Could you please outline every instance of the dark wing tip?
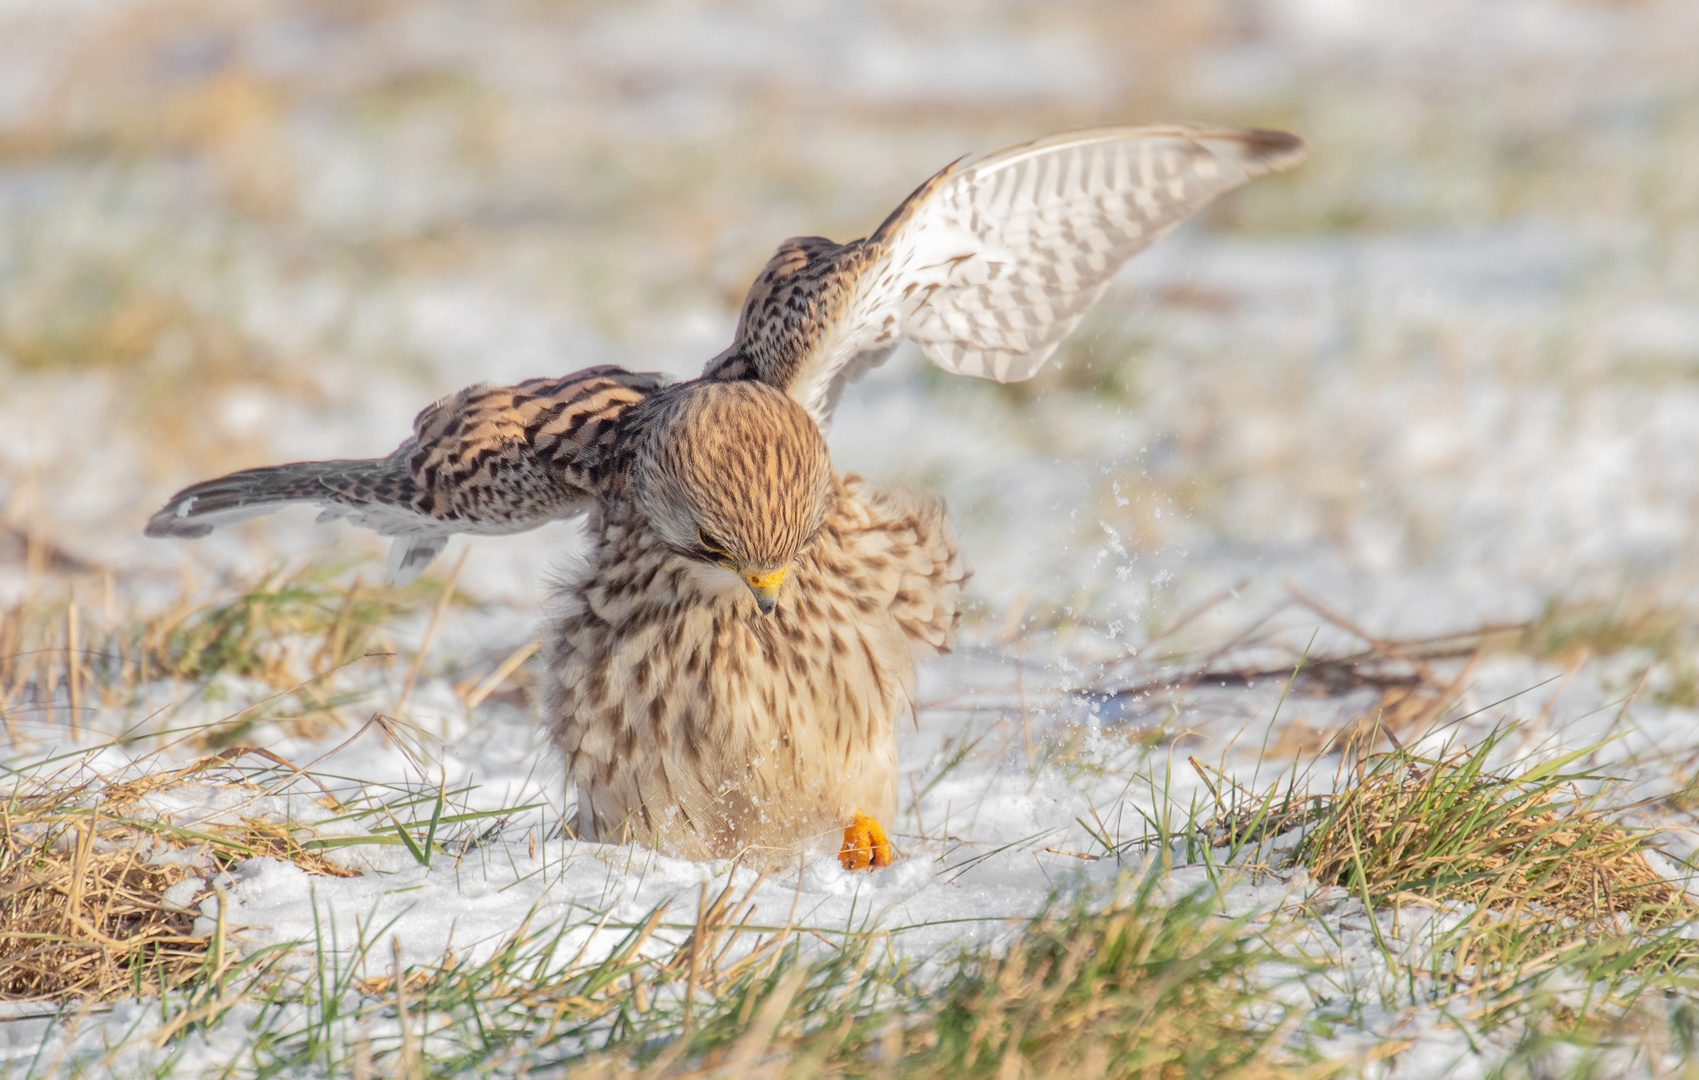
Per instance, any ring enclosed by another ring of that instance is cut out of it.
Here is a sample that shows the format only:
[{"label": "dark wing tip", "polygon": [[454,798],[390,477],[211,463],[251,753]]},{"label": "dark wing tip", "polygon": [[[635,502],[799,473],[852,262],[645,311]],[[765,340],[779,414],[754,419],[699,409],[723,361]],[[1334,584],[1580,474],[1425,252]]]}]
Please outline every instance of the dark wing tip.
[{"label": "dark wing tip", "polygon": [[1307,154],[1307,145],[1301,137],[1281,130],[1253,128],[1237,132],[1233,137],[1243,146],[1245,167],[1254,173],[1281,171],[1300,163]]},{"label": "dark wing tip", "polygon": [[144,535],[155,538],[171,537],[192,538],[204,537],[214,531],[213,526],[189,517],[180,515],[179,510],[180,500],[174,500],[150,518],[144,529]]}]

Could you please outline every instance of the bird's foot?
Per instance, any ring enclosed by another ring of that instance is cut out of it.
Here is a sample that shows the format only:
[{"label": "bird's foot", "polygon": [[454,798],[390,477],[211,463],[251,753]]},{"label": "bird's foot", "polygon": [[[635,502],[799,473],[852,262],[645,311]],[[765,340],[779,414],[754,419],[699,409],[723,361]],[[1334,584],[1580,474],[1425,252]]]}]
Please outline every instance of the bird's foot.
[{"label": "bird's foot", "polygon": [[893,860],[893,850],[887,835],[878,821],[865,813],[856,811],[850,824],[845,827],[843,845],[839,854],[841,865],[847,870],[858,870],[888,866]]}]

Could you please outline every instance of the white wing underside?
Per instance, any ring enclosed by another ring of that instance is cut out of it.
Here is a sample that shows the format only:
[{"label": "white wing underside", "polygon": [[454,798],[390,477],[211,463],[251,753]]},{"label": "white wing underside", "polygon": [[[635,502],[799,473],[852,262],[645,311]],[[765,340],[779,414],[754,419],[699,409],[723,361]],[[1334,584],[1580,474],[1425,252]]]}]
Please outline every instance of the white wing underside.
[{"label": "white wing underside", "polygon": [[[450,539],[457,534],[510,535],[536,528],[543,522],[535,520],[520,522],[488,522],[436,519],[397,506],[371,504],[364,506],[327,506],[316,517],[317,523],[345,520],[358,527],[370,529],[382,536],[393,538],[387,562],[387,575],[393,585],[406,585],[416,579],[442,551]],[[558,515],[554,520],[569,520],[588,509],[587,501],[572,513]],[[244,515],[250,517],[265,510]]]},{"label": "white wing underside", "polygon": [[382,536],[393,538],[387,561],[387,576],[392,585],[409,585],[427,568],[457,531],[467,531],[401,507],[378,504],[346,506],[332,504],[323,508],[315,519],[320,524],[343,519],[356,526],[370,529]]},{"label": "white wing underside", "polygon": [[886,255],[861,271],[848,307],[813,352],[792,395],[825,423],[845,383],[883,361],[904,335],[917,341],[928,359],[946,371],[1004,382],[1025,380],[1036,374],[1125,262],[1217,196],[1254,176],[1291,165],[1302,157],[1302,142],[1283,133],[1216,131],[1183,127],[1108,128],[1056,136],[999,152],[943,177],[884,241]]},{"label": "white wing underside", "polygon": [[[436,519],[400,506],[375,503],[360,505],[322,504],[315,521],[320,524],[344,520],[355,526],[369,529],[393,540],[387,562],[388,578],[395,585],[408,585],[423,572],[456,534],[508,535],[534,528],[541,522],[486,522]],[[275,512],[276,504],[246,506],[197,515],[197,521],[210,528],[221,528]],[[573,513],[559,515],[558,520],[569,520],[588,508],[588,502]]]}]

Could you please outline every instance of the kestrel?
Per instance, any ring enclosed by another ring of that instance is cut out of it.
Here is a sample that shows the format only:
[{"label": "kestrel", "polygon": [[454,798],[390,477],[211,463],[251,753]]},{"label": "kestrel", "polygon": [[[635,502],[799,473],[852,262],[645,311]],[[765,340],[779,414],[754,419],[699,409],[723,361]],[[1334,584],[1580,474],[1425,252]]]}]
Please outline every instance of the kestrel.
[{"label": "kestrel", "polygon": [[944,168],[914,191],[869,237],[843,244],[812,236],[784,242],[749,289],[731,345],[688,382],[606,366],[500,388],[472,386],[421,411],[411,436],[385,459],[296,463],[235,473],[183,489],[146,526],[149,536],[194,536],[299,501],[394,538],[389,571],[399,582],[413,579],[456,533],[509,534],[586,513],[591,554],[558,590],[547,620],[543,714],[577,791],[577,834],[589,840],[644,843],[690,859],[764,852],[771,860],[829,841],[847,869],[888,864],[893,852],[883,827],[897,811],[895,722],[912,711],[916,655],[949,650],[966,573],[940,500],[835,471],[822,433],[845,384],[883,361],[905,336],[945,371],[1008,382],[1034,375],[1128,259],[1218,195],[1303,157],[1303,141],[1285,132],[1168,126],[1095,129],[1054,136]]}]

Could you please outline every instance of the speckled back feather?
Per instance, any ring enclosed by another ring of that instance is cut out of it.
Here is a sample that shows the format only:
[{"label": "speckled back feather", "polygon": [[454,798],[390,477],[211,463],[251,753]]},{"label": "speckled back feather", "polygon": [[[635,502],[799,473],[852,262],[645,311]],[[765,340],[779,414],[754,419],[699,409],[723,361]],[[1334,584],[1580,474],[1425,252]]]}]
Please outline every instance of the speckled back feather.
[{"label": "speckled back feather", "polygon": [[147,535],[193,537],[297,502],[321,506],[320,520],[343,518],[396,539],[390,566],[391,577],[402,584],[419,574],[454,533],[513,534],[586,511],[609,473],[602,465],[623,412],[663,385],[660,375],[601,365],[558,378],[532,379],[507,387],[470,386],[423,409],[414,420],[414,434],[386,458],[298,463],[246,470],[194,485],[177,493],[146,525]]}]

